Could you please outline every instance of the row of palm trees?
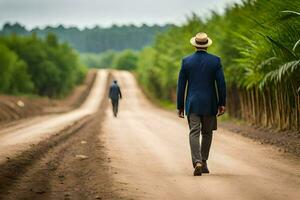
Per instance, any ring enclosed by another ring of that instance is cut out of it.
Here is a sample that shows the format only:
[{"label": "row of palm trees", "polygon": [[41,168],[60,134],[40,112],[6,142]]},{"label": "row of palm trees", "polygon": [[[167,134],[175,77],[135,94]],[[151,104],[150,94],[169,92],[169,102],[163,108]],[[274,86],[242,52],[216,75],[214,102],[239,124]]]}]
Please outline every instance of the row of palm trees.
[{"label": "row of palm trees", "polygon": [[243,119],[252,124],[284,130],[300,131],[300,11],[300,2],[292,0],[245,0],[241,3],[228,7],[222,15],[212,12],[209,18],[203,19],[194,14],[190,17],[184,25],[173,28],[165,33],[158,35],[153,46],[145,49],[141,52],[137,72],[141,83],[148,92],[163,100],[169,100],[174,101],[178,74],[181,58],[193,51],[188,42],[191,36],[200,31],[206,31],[214,41],[210,51],[221,57],[228,86],[228,111],[230,116]]}]

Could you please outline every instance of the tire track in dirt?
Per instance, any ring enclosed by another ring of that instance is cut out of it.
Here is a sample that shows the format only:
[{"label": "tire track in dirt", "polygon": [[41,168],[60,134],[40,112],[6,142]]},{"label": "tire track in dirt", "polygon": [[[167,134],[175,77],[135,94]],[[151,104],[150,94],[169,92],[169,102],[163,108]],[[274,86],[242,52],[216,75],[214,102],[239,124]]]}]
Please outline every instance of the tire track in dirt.
[{"label": "tire track in dirt", "polygon": [[[102,122],[105,117],[105,112],[108,101],[108,98],[103,98],[98,112],[82,119],[47,140],[39,143],[17,157],[8,161],[0,166],[0,199],[115,199],[119,199],[113,188],[113,184],[111,180],[112,172],[109,166],[110,159],[107,156],[106,151],[102,143],[99,139],[99,134],[101,134]],[[86,158],[77,158],[76,155],[84,155],[89,156]],[[106,88],[111,79],[111,75],[107,80]]]},{"label": "tire track in dirt", "polygon": [[66,128],[61,132],[54,135],[47,141],[42,141],[36,145],[32,145],[32,148],[22,153],[16,157],[11,159],[12,158],[7,157],[7,162],[0,165],[0,198],[2,193],[8,190],[14,184],[18,182],[20,177],[28,171],[30,167],[31,167],[47,153],[51,149],[63,142],[69,138],[75,133],[80,131],[85,125],[88,121],[86,120],[90,117],[87,117]]}]

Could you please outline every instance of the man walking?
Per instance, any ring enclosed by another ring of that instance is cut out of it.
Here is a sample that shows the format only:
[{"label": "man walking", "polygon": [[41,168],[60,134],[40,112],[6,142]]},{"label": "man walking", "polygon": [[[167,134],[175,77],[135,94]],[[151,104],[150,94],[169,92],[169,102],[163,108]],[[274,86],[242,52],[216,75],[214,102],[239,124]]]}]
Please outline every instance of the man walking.
[{"label": "man walking", "polygon": [[[212,44],[212,40],[208,37],[206,33],[198,33],[196,36],[191,38],[190,43],[198,50],[193,54],[183,59],[181,68],[179,73],[177,95],[177,102],[178,116],[184,119],[184,106],[187,115],[190,132],[189,136],[192,159],[194,170],[194,176],[201,176],[202,173],[209,173],[207,165],[207,158],[208,160],[212,139],[212,132],[217,129],[217,121],[216,116],[224,114],[226,101],[226,86],[220,58],[214,55],[207,53],[207,48]],[[200,142],[200,131],[202,136],[201,145]],[[187,87],[187,94],[185,98],[186,85]]]},{"label": "man walking", "polygon": [[115,79],[110,87],[109,93],[109,97],[111,100],[113,111],[114,117],[117,117],[118,111],[119,98],[120,99],[122,99],[122,96],[120,88],[117,83],[117,79],[116,81]]}]

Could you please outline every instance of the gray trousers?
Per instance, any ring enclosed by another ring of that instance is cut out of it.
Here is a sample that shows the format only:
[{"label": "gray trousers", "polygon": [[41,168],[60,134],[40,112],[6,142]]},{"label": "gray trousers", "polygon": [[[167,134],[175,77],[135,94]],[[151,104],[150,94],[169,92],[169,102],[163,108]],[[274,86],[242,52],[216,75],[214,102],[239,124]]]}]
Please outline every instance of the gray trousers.
[{"label": "gray trousers", "polygon": [[[193,166],[195,167],[196,163],[202,163],[205,159],[205,161],[208,159],[211,145],[212,141],[212,138],[213,130],[216,130],[217,126],[217,123],[216,116],[200,116],[196,114],[192,113],[188,115],[188,121],[190,129],[189,139]],[[200,145],[200,132],[202,136],[201,143]]]}]

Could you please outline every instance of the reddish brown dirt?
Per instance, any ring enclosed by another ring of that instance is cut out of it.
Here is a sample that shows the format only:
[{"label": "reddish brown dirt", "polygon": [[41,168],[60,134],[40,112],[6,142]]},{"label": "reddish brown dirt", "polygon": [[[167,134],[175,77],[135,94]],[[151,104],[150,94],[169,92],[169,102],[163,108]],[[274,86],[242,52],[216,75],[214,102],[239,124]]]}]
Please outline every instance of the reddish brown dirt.
[{"label": "reddish brown dirt", "polygon": [[187,121],[178,118],[175,113],[165,111],[154,106],[144,97],[132,75],[127,72],[117,71],[112,73],[120,84],[124,98],[120,101],[120,111],[118,118],[114,118],[110,106],[107,110],[107,115],[103,123],[103,136],[104,146],[108,148],[111,159],[111,165],[116,173],[112,175],[114,180],[123,184],[126,189],[117,191],[123,197],[130,197],[134,199],[149,200],[155,199],[190,200],[199,199],[208,200],[231,199],[244,200],[263,199],[268,200],[299,199],[299,159],[293,158],[275,150],[268,145],[261,145],[248,138],[240,136],[220,127],[214,134],[212,147],[208,163],[211,174],[204,174],[200,177],[194,177],[190,153]]},{"label": "reddish brown dirt", "polygon": [[[8,158],[6,162],[0,166],[0,199],[56,199],[164,199],[185,200],[198,198],[205,199],[241,199],[245,200],[260,199],[280,200],[285,199],[299,199],[299,159],[290,158],[279,152],[275,151],[267,145],[260,145],[245,137],[240,136],[220,127],[214,135],[213,146],[208,164],[212,173],[198,177],[193,177],[188,142],[188,128],[186,120],[177,119],[176,113],[167,112],[152,105],[143,95],[133,77],[130,73],[117,71],[112,73],[120,83],[124,97],[120,102],[120,112],[117,119],[113,116],[106,97],[97,113],[86,117],[50,138],[39,143],[17,157]],[[81,154],[81,158],[75,156]]]},{"label": "reddish brown dirt", "polygon": [[[99,110],[96,114],[88,116],[80,120],[76,124],[66,128],[62,131],[47,140],[43,141],[24,152],[15,158],[8,159],[8,161],[0,166],[0,199],[10,200],[11,199],[41,199],[45,200],[50,199],[125,199],[118,196],[117,192],[122,189],[122,184],[114,183],[111,178],[114,172],[109,165],[111,161],[106,148],[101,140],[102,130],[102,122],[105,117],[105,111],[108,101],[105,97]],[[75,155],[83,155],[88,158],[79,158]]]},{"label": "reddish brown dirt", "polygon": [[[95,70],[90,70],[87,74],[86,78],[83,84],[79,85],[72,91],[70,95],[63,99],[51,99],[44,97],[45,98],[32,97],[16,96],[0,95],[0,125],[1,125],[18,120],[39,115],[42,115],[54,113],[60,113],[69,111],[79,106],[85,99],[89,93],[90,88],[93,84],[95,78],[96,72]],[[24,106],[21,105],[23,102]]]},{"label": "reddish brown dirt", "polygon": [[277,131],[273,129],[269,129],[260,127],[256,127],[245,123],[237,123],[234,121],[227,121],[225,122],[221,122],[220,125],[221,127],[231,131],[233,132],[252,139],[262,144],[266,144],[271,145],[276,148],[277,148],[278,151],[286,153],[296,155],[294,156],[300,157],[300,133],[289,131]]}]

